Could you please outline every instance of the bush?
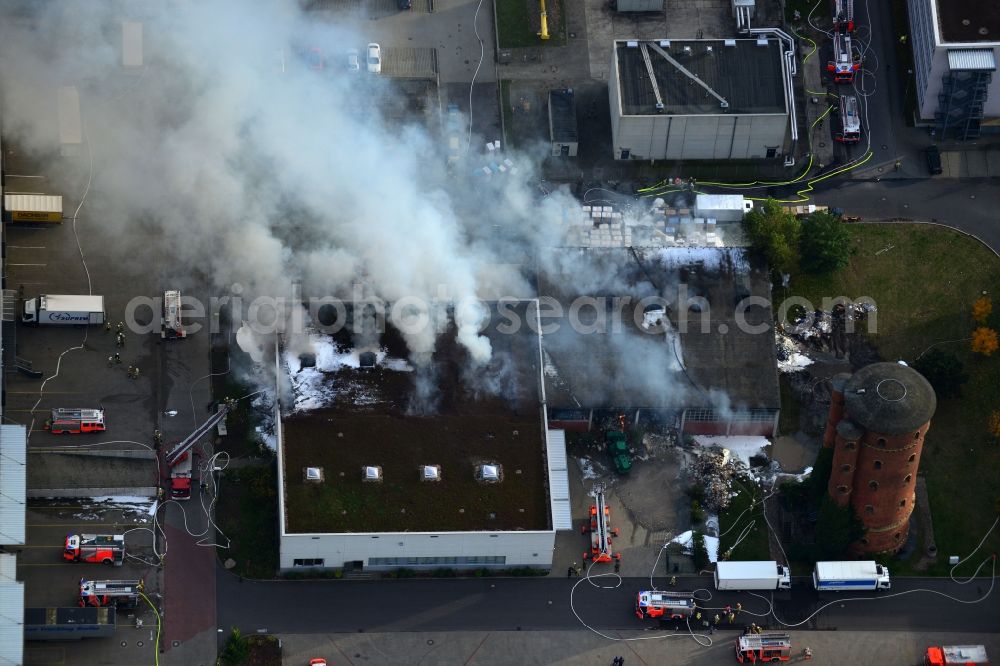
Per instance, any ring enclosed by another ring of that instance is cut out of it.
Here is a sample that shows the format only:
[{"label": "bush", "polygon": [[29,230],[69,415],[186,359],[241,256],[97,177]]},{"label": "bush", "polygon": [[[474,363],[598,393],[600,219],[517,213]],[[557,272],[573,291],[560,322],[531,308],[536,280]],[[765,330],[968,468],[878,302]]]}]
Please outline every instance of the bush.
[{"label": "bush", "polygon": [[775,200],[769,199],[760,206],[756,207],[745,216],[743,226],[754,253],[763,258],[774,272],[781,274],[794,272],[798,268],[801,224],[793,214],[784,210]]},{"label": "bush", "polygon": [[690,512],[692,525],[699,525],[704,522],[706,515],[699,501],[693,500],[691,503]]},{"label": "bush", "polygon": [[936,349],[932,349],[914,362],[913,367],[925,377],[933,387],[939,398],[946,399],[960,396],[962,385],[968,381],[969,377],[964,372],[964,366],[955,354],[946,352]]},{"label": "bush", "polygon": [[979,327],[973,331],[971,348],[973,352],[981,354],[985,356],[989,356],[998,349],[998,336],[996,331],[986,327]]},{"label": "bush", "polygon": [[219,664],[222,666],[241,666],[247,663],[250,655],[250,643],[237,627],[233,627],[222,652],[219,656]]},{"label": "bush", "polygon": [[704,535],[699,531],[694,531],[692,538],[692,559],[697,572],[709,568],[710,560],[705,541]]},{"label": "bush", "polygon": [[812,214],[802,225],[800,245],[801,266],[803,270],[812,273],[831,273],[845,267],[849,262],[851,252],[850,235],[845,224],[837,217],[824,212]]}]

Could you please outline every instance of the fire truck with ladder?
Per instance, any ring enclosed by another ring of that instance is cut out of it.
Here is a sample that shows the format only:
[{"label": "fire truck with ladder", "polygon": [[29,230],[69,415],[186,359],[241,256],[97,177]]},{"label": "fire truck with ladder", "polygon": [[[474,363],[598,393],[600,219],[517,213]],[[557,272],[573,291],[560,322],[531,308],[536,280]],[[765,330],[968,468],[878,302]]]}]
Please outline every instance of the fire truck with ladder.
[{"label": "fire truck with ladder", "polygon": [[833,59],[827,63],[827,70],[833,74],[833,82],[839,84],[846,84],[853,83],[856,72],[860,69],[860,63],[855,61],[851,37],[847,34],[834,31],[833,36]]},{"label": "fire truck with ladder", "polygon": [[98,563],[109,565],[119,566],[123,564],[125,553],[125,542],[124,535],[71,534],[66,536],[64,550],[63,559],[68,561]]},{"label": "fire truck with ladder", "polygon": [[696,601],[690,593],[680,592],[664,592],[656,590],[652,591],[640,591],[636,597],[635,614],[639,619],[652,618],[660,618],[664,620],[686,620],[693,616],[696,611]]},{"label": "fire truck with ladder", "polygon": [[833,0],[833,23],[835,31],[843,33],[855,32],[855,23],[853,13],[853,0]]},{"label": "fire truck with ladder", "polygon": [[95,432],[102,432],[106,430],[104,409],[74,408],[52,408],[50,419],[46,421],[45,428],[54,434],[75,434]]},{"label": "fire truck with ladder", "polygon": [[581,532],[585,533],[589,530],[591,534],[591,550],[583,554],[583,560],[591,559],[595,562],[609,562],[622,559],[620,553],[612,553],[612,536],[617,537],[620,533],[618,529],[612,529],[610,523],[610,509],[606,504],[603,490],[599,488],[595,499],[595,503],[590,510],[590,522],[582,527]]},{"label": "fire truck with ladder", "polygon": [[190,499],[193,479],[192,474],[194,453],[192,450],[195,444],[212,431],[226,416],[232,404],[229,400],[219,406],[218,410],[201,425],[164,455],[165,468],[170,470],[169,491],[171,498],[179,500],[185,500]]},{"label": "fire truck with ladder", "polygon": [[161,338],[165,340],[186,338],[187,333],[182,324],[182,303],[181,292],[177,290],[169,290],[164,292],[163,303],[163,312],[161,326]]},{"label": "fire truck with ladder", "polygon": [[952,645],[950,646],[931,646],[926,649],[925,662],[928,666],[989,666],[989,659],[984,645]]},{"label": "fire truck with ladder", "polygon": [[144,584],[142,580],[110,580],[100,581],[80,579],[80,594],[78,603],[79,607],[105,607],[114,605],[120,607],[133,607],[137,604],[140,594],[144,589]]},{"label": "fire truck with ladder", "polygon": [[786,633],[768,632],[766,633],[747,633],[739,637],[736,642],[736,658],[739,663],[784,662],[791,661],[791,645],[790,636]]},{"label": "fire truck with ladder", "polygon": [[837,141],[848,144],[858,143],[861,137],[861,125],[859,113],[858,98],[852,95],[845,95],[840,98],[840,130],[835,137]]}]

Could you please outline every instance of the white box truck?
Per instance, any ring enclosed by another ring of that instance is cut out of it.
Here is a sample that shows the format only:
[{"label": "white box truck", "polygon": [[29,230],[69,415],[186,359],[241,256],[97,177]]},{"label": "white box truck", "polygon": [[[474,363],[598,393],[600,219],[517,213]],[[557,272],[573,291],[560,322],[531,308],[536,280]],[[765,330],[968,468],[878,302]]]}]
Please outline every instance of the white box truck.
[{"label": "white box truck", "polygon": [[890,589],[890,581],[889,570],[884,566],[872,561],[829,561],[816,563],[813,575],[814,586],[819,591],[848,591],[885,590]]},{"label": "white box truck", "polygon": [[49,324],[96,325],[104,324],[105,316],[104,297],[95,295],[41,295],[24,301],[22,317],[22,322],[31,325]]},{"label": "white box truck", "polygon": [[774,561],[719,561],[715,573],[715,585],[717,590],[776,590],[791,589],[790,570]]}]

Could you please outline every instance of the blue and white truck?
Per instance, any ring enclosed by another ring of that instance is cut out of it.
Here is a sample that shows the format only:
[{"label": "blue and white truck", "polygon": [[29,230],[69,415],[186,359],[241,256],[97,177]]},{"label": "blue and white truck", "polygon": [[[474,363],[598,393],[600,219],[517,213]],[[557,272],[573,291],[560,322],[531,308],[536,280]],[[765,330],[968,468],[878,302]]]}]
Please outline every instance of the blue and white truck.
[{"label": "blue and white truck", "polygon": [[891,589],[890,577],[888,568],[873,561],[828,561],[816,563],[813,575],[814,588],[819,591],[874,591]]}]

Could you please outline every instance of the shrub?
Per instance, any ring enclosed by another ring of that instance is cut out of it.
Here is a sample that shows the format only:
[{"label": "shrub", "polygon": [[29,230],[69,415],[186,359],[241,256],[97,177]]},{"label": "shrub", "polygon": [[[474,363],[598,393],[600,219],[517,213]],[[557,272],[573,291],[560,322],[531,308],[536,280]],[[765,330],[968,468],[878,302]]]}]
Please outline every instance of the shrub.
[{"label": "shrub", "polygon": [[985,324],[992,311],[992,307],[991,298],[984,296],[982,296],[973,303],[972,311],[973,319],[980,324]]},{"label": "shrub", "polygon": [[704,536],[700,531],[694,531],[692,538],[692,557],[695,568],[699,572],[707,568],[710,563],[709,555],[707,549]]},{"label": "shrub", "polygon": [[998,349],[998,339],[996,331],[992,329],[984,327],[979,327],[973,331],[971,348],[973,352],[989,356]]},{"label": "shrub", "polygon": [[800,245],[801,265],[803,270],[813,273],[832,273],[848,265],[851,252],[850,235],[845,224],[839,218],[827,213],[813,213],[802,225]]}]

